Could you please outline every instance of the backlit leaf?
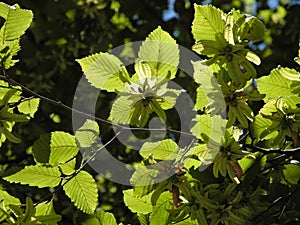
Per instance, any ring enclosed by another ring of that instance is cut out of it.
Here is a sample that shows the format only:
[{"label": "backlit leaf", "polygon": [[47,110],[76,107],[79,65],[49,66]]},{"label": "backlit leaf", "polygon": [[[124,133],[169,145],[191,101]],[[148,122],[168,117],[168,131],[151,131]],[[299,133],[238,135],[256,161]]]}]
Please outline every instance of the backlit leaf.
[{"label": "backlit leaf", "polygon": [[58,131],[51,133],[50,155],[49,162],[52,165],[57,165],[57,164],[66,162],[72,158],[76,156],[79,150],[76,143],[75,138],[75,137],[68,133]]},{"label": "backlit leaf", "polygon": [[85,75],[88,80],[93,86],[102,90],[106,90],[110,92],[114,92],[116,90],[123,90],[123,83],[119,76],[121,69],[122,62],[115,56],[111,54],[107,53],[99,53],[80,59],[76,60],[80,65]]},{"label": "backlit leaf", "polygon": [[99,140],[99,135],[100,131],[97,122],[91,120],[87,120],[76,132],[75,135],[76,139],[79,144],[80,147],[87,148],[92,146],[98,142]]},{"label": "backlit leaf", "polygon": [[88,214],[93,214],[96,208],[98,200],[98,191],[97,186],[94,179],[93,178],[88,172],[84,171],[80,171],[77,175],[67,182],[63,187],[64,190],[66,194],[71,200],[77,208]]},{"label": "backlit leaf", "polygon": [[146,195],[140,198],[138,198],[135,196],[134,195],[133,189],[123,190],[124,197],[124,201],[127,207],[133,212],[141,213],[146,214],[152,212],[151,195]]},{"label": "backlit leaf", "polygon": [[178,148],[177,144],[172,140],[171,139],[168,139],[164,140],[156,142],[147,142],[144,144],[139,152],[142,157],[147,158],[150,154],[155,159],[164,160],[169,158],[172,156],[174,157],[175,155],[174,154]]},{"label": "backlit leaf", "polygon": [[158,224],[163,225],[167,225],[168,223],[169,214],[169,210],[173,209],[173,200],[171,195],[169,192],[165,192],[161,194],[156,203],[156,206],[153,207],[153,211],[151,215],[150,216],[150,225],[156,225]]},{"label": "backlit leaf", "polygon": [[3,179],[12,183],[16,183],[27,184],[30,186],[38,186],[39,188],[46,187],[54,187],[58,185],[60,183],[61,179],[61,175],[59,171],[58,167],[46,167],[40,166],[34,165],[36,166],[28,166],[23,169],[20,171],[12,175],[3,178]]},{"label": "backlit leaf", "polygon": [[204,6],[196,5],[195,3],[195,15],[192,27],[192,33],[196,41],[209,40],[216,40],[216,34],[221,33],[223,34],[225,26],[225,22],[223,18],[225,17],[225,14],[219,9],[215,8],[215,7],[210,5]]},{"label": "backlit leaf", "polygon": [[[265,101],[271,98],[276,100],[279,96],[287,98],[290,96],[295,96],[295,92],[294,94],[293,89],[291,86],[294,82],[290,79],[287,79],[287,77],[294,77],[293,74],[297,73],[293,70],[288,68],[278,67],[280,68],[273,69],[270,74],[269,76],[265,76],[258,79],[257,80],[257,87],[260,93],[262,94],[266,94],[265,98],[264,99]],[[293,75],[288,75],[291,74]],[[299,100],[300,102],[300,97]]]},{"label": "backlit leaf", "polygon": [[174,79],[175,75],[179,61],[179,49],[176,41],[172,38],[170,34],[165,31],[160,27],[151,32],[143,43],[139,51],[138,55],[141,60],[145,61],[153,67],[156,73],[151,75],[165,78],[170,71],[170,75],[171,73],[170,79]]},{"label": "backlit leaf", "polygon": [[33,99],[32,99],[22,102],[18,105],[18,109],[21,113],[28,114],[33,118],[35,113],[38,109],[39,104],[40,100],[41,99],[35,98]]}]

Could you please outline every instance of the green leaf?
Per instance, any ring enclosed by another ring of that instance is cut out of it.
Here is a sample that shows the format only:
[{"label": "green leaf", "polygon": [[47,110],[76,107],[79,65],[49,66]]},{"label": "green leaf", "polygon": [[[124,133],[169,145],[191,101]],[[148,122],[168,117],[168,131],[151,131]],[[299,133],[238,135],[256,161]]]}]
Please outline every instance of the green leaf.
[{"label": "green leaf", "polygon": [[35,216],[46,215],[55,215],[54,207],[53,206],[53,202],[51,201],[49,202],[43,202],[39,204],[35,207],[36,209],[36,211]]},{"label": "green leaf", "polygon": [[51,133],[50,156],[49,161],[50,165],[59,165],[57,164],[66,162],[76,156],[79,150],[76,144],[75,137],[70,134],[64,132],[58,131],[56,131]]},{"label": "green leaf", "polygon": [[[261,94],[266,94],[265,98],[263,99],[266,101],[271,98],[276,99],[280,96],[286,98],[290,97],[291,96],[295,96],[295,93],[293,92],[293,88],[291,88],[293,81],[286,78],[292,76],[296,73],[297,73],[295,70],[287,68],[279,67],[280,68],[273,69],[270,74],[269,76],[265,76],[258,79],[257,80],[257,85],[258,89]],[[300,102],[300,97],[299,100]]]},{"label": "green leaf", "polygon": [[283,171],[284,177],[282,181],[281,182],[285,184],[294,185],[296,185],[298,182],[300,178],[300,170],[299,165],[291,164],[290,164],[283,166],[285,167]]},{"label": "green leaf", "polygon": [[259,41],[263,39],[266,32],[266,29],[264,25],[260,20],[253,16],[250,17],[245,19],[249,25],[249,35],[248,39],[253,41],[254,42]]},{"label": "green leaf", "polygon": [[140,223],[140,225],[148,225],[149,224],[148,217],[147,215],[143,214],[139,213],[141,214],[137,214],[138,219]]},{"label": "green leaf", "polygon": [[121,91],[124,85],[122,81],[119,76],[121,69],[122,62],[115,56],[111,54],[107,53],[99,53],[80,59],[76,60],[80,65],[85,75],[88,80],[93,86],[102,90],[106,90],[110,92],[115,92],[115,90]]},{"label": "green leaf", "polygon": [[195,119],[192,120],[196,123],[195,124],[191,129],[192,133],[198,138],[205,140],[205,137],[209,137],[212,141],[221,145],[221,141],[224,135],[227,120],[221,118],[221,116],[213,116],[206,114],[202,115],[197,115]]},{"label": "green leaf", "polygon": [[138,55],[141,61],[145,61],[153,67],[155,72],[152,76],[156,76],[164,78],[170,73],[171,74],[170,79],[174,78],[177,71],[177,67],[179,63],[179,50],[178,46],[175,41],[171,36],[171,35],[159,27],[151,32],[141,46]]},{"label": "green leaf", "polygon": [[173,209],[173,202],[171,194],[168,192],[163,192],[158,199],[155,207],[153,207],[153,211],[151,215],[150,216],[150,225],[156,225],[158,224],[163,225],[167,225],[168,223],[169,214],[169,210]]},{"label": "green leaf", "polygon": [[207,66],[205,61],[195,61],[197,62],[192,62],[194,70],[194,78],[197,83],[201,85],[197,89],[197,95],[195,107],[196,110],[203,110],[203,107],[207,106],[210,102],[211,103],[215,104],[211,107],[216,107],[222,109],[226,108],[225,107],[225,103],[222,91],[211,69]]},{"label": "green leaf", "polygon": [[227,44],[224,38],[224,42],[215,41],[207,40],[203,40],[199,42],[198,42],[192,46],[192,50],[198,53],[199,54],[206,55],[210,57],[214,56],[215,55],[219,55],[217,54],[223,53],[224,49],[227,46],[223,43]]},{"label": "green leaf", "polygon": [[246,56],[247,60],[248,60],[253,63],[257,65],[260,65],[261,61],[260,59],[256,54],[249,50],[247,50],[247,52]]},{"label": "green leaf", "polygon": [[251,129],[253,136],[254,137],[259,140],[262,139],[268,140],[269,139],[275,138],[277,135],[277,133],[273,132],[262,138],[261,139],[261,135],[272,123],[272,121],[264,118],[260,115],[256,115],[253,123],[251,123]]},{"label": "green leaf", "polygon": [[33,118],[35,113],[38,109],[39,104],[40,100],[41,99],[35,98],[33,99],[32,99],[22,102],[18,105],[18,108],[19,112],[26,114],[29,114],[31,118]]},{"label": "green leaf", "polygon": [[99,221],[96,217],[92,217],[87,219],[81,224],[84,225],[101,225]]},{"label": "green leaf", "polygon": [[128,97],[122,96],[115,100],[112,106],[112,108],[110,112],[110,117],[109,117],[112,122],[120,124],[129,124],[132,116],[133,110],[134,110],[132,106],[132,101],[127,98]]},{"label": "green leaf", "polygon": [[234,45],[235,43],[233,30],[234,24],[234,17],[232,13],[229,13],[226,18],[225,30],[224,31],[224,36],[226,40],[229,44]]},{"label": "green leaf", "polygon": [[8,130],[8,129],[4,127],[0,127],[0,134],[2,134],[10,141],[14,143],[20,143],[21,141],[21,139],[17,137]]},{"label": "green leaf", "polygon": [[57,223],[61,221],[61,215],[43,215],[39,216],[34,216],[32,219],[32,220],[36,220],[40,222],[41,224],[50,225],[57,225]]},{"label": "green leaf", "polygon": [[39,188],[46,187],[54,187],[58,185],[60,183],[61,179],[61,175],[59,171],[58,167],[46,167],[35,165],[33,166],[27,166],[22,170],[12,175],[2,178],[5,180],[12,183],[16,183],[27,184],[30,186],[38,186]]},{"label": "green leaf", "polygon": [[178,147],[176,143],[172,140],[170,139],[166,139],[161,141],[155,142],[147,142],[144,144],[139,152],[142,157],[144,158],[148,158],[149,155],[153,155],[151,156],[155,159],[161,160],[170,159],[176,157],[176,155],[174,155],[178,149]]},{"label": "green leaf", "polygon": [[116,219],[115,218],[113,214],[108,212],[100,211],[99,211],[95,213],[95,216],[99,219],[100,223],[100,225],[117,225]]},{"label": "green leaf", "polygon": [[144,197],[139,198],[134,195],[133,189],[123,190],[124,197],[124,201],[127,207],[133,212],[141,213],[146,214],[152,212],[151,195],[151,194],[143,196]]},{"label": "green leaf", "polygon": [[70,161],[66,163],[60,164],[58,165],[64,175],[70,175],[74,173],[75,171],[76,162],[76,158],[75,158]]},{"label": "green leaf", "polygon": [[31,220],[35,213],[35,210],[32,199],[30,197],[26,197],[26,205],[24,217],[22,220],[26,223],[27,222],[31,222]]},{"label": "green leaf", "polygon": [[49,134],[42,134],[38,140],[34,142],[32,149],[32,153],[36,162],[39,163],[47,163],[49,162],[50,152],[50,143],[51,135]]},{"label": "green leaf", "polygon": [[69,197],[76,207],[85,213],[89,214],[93,214],[96,208],[98,200],[98,191],[97,186],[94,179],[93,178],[88,172],[84,171],[80,171],[76,176],[71,178],[63,187],[64,190],[67,196]]},{"label": "green leaf", "polygon": [[80,147],[87,148],[88,148],[99,142],[99,137],[100,131],[97,122],[90,120],[88,120],[76,131],[75,136],[77,141]]},{"label": "green leaf", "polygon": [[218,9],[211,5],[202,6],[194,4],[195,12],[195,14],[192,27],[192,33],[196,41],[208,40],[212,40],[214,41],[216,40],[216,36],[219,32],[223,34],[225,26],[225,20],[222,18],[225,18],[225,14],[219,9]]},{"label": "green leaf", "polygon": [[17,5],[11,6],[7,5],[4,3],[0,3],[0,16],[5,19],[3,36],[2,40],[9,41],[14,40],[18,38],[25,33],[25,32],[29,27],[31,23],[33,18],[33,14],[31,10],[26,10],[22,9]]},{"label": "green leaf", "polygon": [[0,190],[0,201],[3,200],[4,204],[7,205],[11,204],[14,205],[20,205],[21,203],[19,199],[11,195],[5,191],[4,190]]},{"label": "green leaf", "polygon": [[189,218],[188,219],[181,221],[175,224],[178,225],[198,225],[200,224],[196,221],[198,220],[193,220]]},{"label": "green leaf", "polygon": [[138,166],[132,176],[130,180],[131,183],[134,187],[134,196],[139,197],[141,197],[150,193],[153,189],[153,187],[155,183],[155,178],[158,176],[159,172],[159,171],[153,169],[149,169],[145,166]]}]

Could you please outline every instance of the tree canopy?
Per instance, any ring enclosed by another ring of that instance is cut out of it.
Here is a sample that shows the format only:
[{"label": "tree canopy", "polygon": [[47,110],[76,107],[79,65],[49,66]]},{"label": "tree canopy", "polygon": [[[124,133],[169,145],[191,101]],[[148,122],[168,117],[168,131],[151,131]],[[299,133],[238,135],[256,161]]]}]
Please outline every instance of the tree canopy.
[{"label": "tree canopy", "polygon": [[1,169],[0,190],[0,224],[82,224],[86,225],[147,224],[295,224],[299,222],[300,158],[300,85],[299,2],[291,0],[265,1],[248,1],[138,0],[76,0],[12,1],[0,2],[1,29],[0,34],[0,60],[1,64],[0,87],[0,165]]}]

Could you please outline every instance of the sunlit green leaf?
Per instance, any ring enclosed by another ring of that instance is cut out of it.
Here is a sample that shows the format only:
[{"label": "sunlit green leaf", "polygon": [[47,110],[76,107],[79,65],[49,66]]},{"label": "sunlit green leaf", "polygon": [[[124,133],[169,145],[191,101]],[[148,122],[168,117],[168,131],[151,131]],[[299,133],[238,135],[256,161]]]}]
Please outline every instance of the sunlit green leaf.
[{"label": "sunlit green leaf", "polygon": [[75,137],[70,134],[64,132],[58,131],[56,131],[51,133],[50,156],[49,161],[50,165],[57,165],[57,164],[66,162],[70,159],[76,156],[79,150],[76,143],[75,138]]},{"label": "sunlit green leaf", "polygon": [[4,25],[4,36],[2,40],[10,41],[18,38],[22,35],[24,34],[25,30],[29,27],[31,22],[33,18],[33,14],[31,10],[28,10],[20,9],[19,5],[9,6],[4,3],[0,3],[0,16],[6,20],[6,21]]},{"label": "sunlit green leaf", "polygon": [[29,114],[33,119],[34,115],[38,109],[39,104],[40,100],[41,99],[35,98],[33,99],[32,99],[22,102],[18,105],[18,109],[21,113],[28,114]]},{"label": "sunlit green leaf", "polygon": [[25,168],[18,172],[12,175],[2,178],[5,180],[10,182],[15,183],[27,184],[31,186],[37,186],[41,188],[44,187],[53,187],[57,186],[60,182],[61,180],[60,173],[58,167],[53,167],[33,166],[26,166]]},{"label": "sunlit green leaf", "polygon": [[135,197],[134,194],[133,189],[123,190],[124,197],[124,201],[127,207],[133,212],[141,213],[146,214],[152,212],[151,195],[146,195],[140,198]]},{"label": "sunlit green leaf", "polygon": [[216,7],[209,5],[205,6],[195,5],[197,4],[194,5],[195,9],[195,16],[193,22],[192,29],[192,33],[196,41],[209,40],[216,40],[216,34],[225,32],[224,31],[225,25],[225,15],[220,9],[214,8]]},{"label": "sunlit green leaf", "polygon": [[100,211],[96,213],[96,217],[99,218],[100,224],[103,225],[117,225],[116,219],[115,218],[113,214],[108,212]]},{"label": "sunlit green leaf", "polygon": [[[288,98],[289,96],[293,96],[296,94],[294,93],[293,92],[293,88],[291,88],[293,81],[289,79],[286,78],[289,77],[294,77],[295,71],[291,69],[280,67],[279,68],[273,69],[271,72],[269,76],[265,76],[258,79],[257,80],[257,86],[260,93],[265,94],[266,94],[265,98],[265,101],[271,98],[276,99],[280,96]],[[293,74],[291,75],[288,74]],[[299,100],[300,102],[300,97]]]},{"label": "sunlit green leaf", "polygon": [[197,136],[198,138],[203,139],[203,135],[210,138],[212,140],[217,143],[221,143],[221,140],[224,135],[227,120],[222,119],[220,116],[214,116],[208,115],[204,114],[206,115],[197,115],[195,119],[193,120],[197,123],[193,126],[191,130],[193,134]]},{"label": "sunlit green leaf", "polygon": [[130,123],[130,119],[132,115],[133,111],[132,105],[132,101],[127,98],[128,97],[122,96],[120,97],[114,101],[110,114],[110,119],[115,123],[125,124],[129,124]]},{"label": "sunlit green leaf", "polygon": [[77,60],[80,65],[84,73],[88,80],[93,86],[102,90],[106,90],[112,92],[116,90],[123,90],[123,83],[119,76],[121,69],[122,62],[115,56],[111,54],[107,53],[99,53]]},{"label": "sunlit green leaf", "polygon": [[177,149],[178,151],[178,147],[177,145],[174,141],[170,139],[166,139],[166,140],[155,142],[147,142],[144,144],[139,152],[142,157],[147,158],[150,154],[155,159],[164,160],[169,158],[173,156],[174,158],[174,152],[175,154]]},{"label": "sunlit green leaf", "polygon": [[76,131],[75,136],[77,141],[80,147],[87,148],[92,146],[98,142],[99,140],[99,135],[100,131],[97,122],[90,120],[88,120]]},{"label": "sunlit green leaf", "polygon": [[0,190],[0,200],[3,200],[5,205],[13,204],[14,205],[19,205],[21,204],[19,199],[11,195],[5,191],[4,190]]},{"label": "sunlit green leaf", "polygon": [[139,197],[141,197],[148,194],[153,191],[153,186],[155,183],[155,178],[158,176],[159,172],[159,171],[153,169],[147,168],[148,167],[142,165],[137,167],[130,180],[131,183],[134,187],[134,196]]},{"label": "sunlit green leaf", "polygon": [[88,214],[93,214],[96,208],[98,200],[98,191],[97,186],[94,179],[93,178],[88,172],[84,171],[80,171],[77,175],[68,181],[63,187],[64,190],[66,194],[71,200],[77,208]]},{"label": "sunlit green leaf", "polygon": [[157,76],[165,78],[170,71],[170,79],[174,79],[175,75],[179,61],[179,49],[176,41],[172,38],[170,34],[165,31],[160,27],[151,32],[143,43],[139,51],[138,55],[140,59],[148,63],[154,68],[155,72],[152,76]]},{"label": "sunlit green leaf", "polygon": [[153,211],[151,215],[150,216],[150,225],[155,225],[159,224],[162,225],[166,225],[168,224],[169,210],[171,210],[173,207],[173,202],[171,194],[169,192],[165,192],[161,194],[157,201],[156,206],[153,207]]}]

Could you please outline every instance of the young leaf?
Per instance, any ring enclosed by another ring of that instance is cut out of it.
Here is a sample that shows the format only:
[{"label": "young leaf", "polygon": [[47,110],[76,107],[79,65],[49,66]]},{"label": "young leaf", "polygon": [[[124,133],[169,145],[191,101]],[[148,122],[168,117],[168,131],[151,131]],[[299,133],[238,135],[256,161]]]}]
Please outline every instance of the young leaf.
[{"label": "young leaf", "polygon": [[135,212],[145,214],[152,212],[151,195],[151,194],[144,196],[140,198],[134,196],[134,194],[133,189],[123,190],[124,197],[124,201],[127,207],[133,212]]},{"label": "young leaf", "polygon": [[61,175],[59,171],[58,167],[46,167],[34,165],[35,166],[27,166],[22,170],[12,175],[2,178],[5,180],[12,183],[16,183],[27,184],[30,186],[38,186],[39,188],[48,187],[54,187],[58,185],[60,183],[61,179]]},{"label": "young leaf", "polygon": [[49,162],[52,165],[59,165],[57,164],[66,162],[72,158],[76,156],[79,150],[76,143],[75,138],[75,137],[70,134],[63,132],[57,131],[51,133],[50,155]]},{"label": "young leaf", "polygon": [[223,18],[225,18],[225,14],[219,9],[215,8],[216,7],[209,5],[205,6],[195,5],[197,4],[194,5],[195,11],[195,16],[193,22],[192,29],[192,33],[196,42],[198,41],[207,40],[211,40],[215,41],[216,39],[216,34],[221,33],[223,34],[225,26],[225,22]]},{"label": "young leaf", "polygon": [[66,194],[71,200],[77,208],[88,214],[93,214],[96,208],[98,200],[98,191],[97,186],[94,179],[93,178],[88,172],[84,171],[80,171],[77,175],[69,180],[63,187],[64,190]]},{"label": "young leaf", "polygon": [[41,99],[35,98],[33,99],[32,99],[22,102],[18,105],[18,108],[19,112],[26,114],[29,114],[31,118],[33,118],[35,113],[38,109],[39,104],[40,100]]},{"label": "young leaf", "polygon": [[173,156],[174,157],[175,157],[174,154],[178,148],[177,144],[172,140],[171,139],[167,139],[165,140],[164,140],[156,142],[147,142],[144,144],[139,152],[142,157],[144,158],[148,158],[149,154],[150,156],[151,154],[154,159],[163,160],[167,159]]},{"label": "young leaf", "polygon": [[115,92],[115,90],[121,91],[123,88],[123,83],[119,76],[121,69],[122,62],[115,56],[111,54],[107,53],[100,53],[96,54],[80,59],[76,60],[80,65],[89,82],[95,87],[104,90],[111,92]]},{"label": "young leaf", "polygon": [[165,78],[170,71],[170,79],[174,78],[177,71],[177,67],[179,62],[179,50],[175,40],[171,36],[170,34],[166,32],[159,27],[151,32],[143,43],[138,53],[140,60],[146,61],[149,64],[155,69],[155,74],[152,76],[157,76]]}]

